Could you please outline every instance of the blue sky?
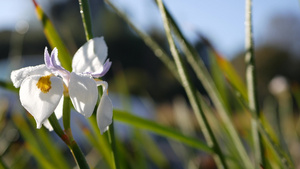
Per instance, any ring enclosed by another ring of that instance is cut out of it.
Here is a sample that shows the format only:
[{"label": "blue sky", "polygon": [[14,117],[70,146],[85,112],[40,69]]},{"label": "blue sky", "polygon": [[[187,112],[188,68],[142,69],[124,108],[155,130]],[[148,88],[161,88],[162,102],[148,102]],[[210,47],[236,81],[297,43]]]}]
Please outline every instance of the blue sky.
[{"label": "blue sky", "polygon": [[[192,41],[196,36],[195,32],[200,32],[210,39],[217,49],[220,52],[228,58],[232,58],[237,53],[244,49],[244,18],[245,2],[242,0],[229,0],[225,1],[219,0],[164,0],[173,15],[188,38]],[[253,0],[254,39],[256,44],[258,44],[265,39],[265,34],[267,26],[271,18],[276,14],[294,13],[296,15],[300,17],[300,6],[298,0]],[[123,10],[127,12],[131,19],[141,28],[146,31],[150,28],[153,27],[161,29],[162,25],[160,15],[157,9],[152,2],[152,0],[111,0]],[[25,20],[33,24],[37,22],[32,2],[31,0],[10,0],[2,3],[2,10],[0,10],[0,30],[13,28],[16,23],[21,20]],[[50,4],[54,0],[48,1],[37,1],[39,2],[43,2],[42,6]]]}]

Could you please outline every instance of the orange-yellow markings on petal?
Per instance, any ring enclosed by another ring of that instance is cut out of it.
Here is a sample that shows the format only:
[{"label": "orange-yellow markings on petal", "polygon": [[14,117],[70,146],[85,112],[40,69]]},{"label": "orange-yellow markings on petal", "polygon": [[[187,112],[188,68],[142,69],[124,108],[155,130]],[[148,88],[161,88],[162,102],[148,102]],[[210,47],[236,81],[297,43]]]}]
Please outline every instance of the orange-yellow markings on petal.
[{"label": "orange-yellow markings on petal", "polygon": [[51,84],[50,77],[53,75],[48,75],[46,76],[42,76],[38,81],[36,85],[43,93],[48,93],[51,88]]},{"label": "orange-yellow markings on petal", "polygon": [[64,90],[63,92],[64,96],[69,96],[69,91],[68,87],[64,84],[63,83],[64,89]]}]

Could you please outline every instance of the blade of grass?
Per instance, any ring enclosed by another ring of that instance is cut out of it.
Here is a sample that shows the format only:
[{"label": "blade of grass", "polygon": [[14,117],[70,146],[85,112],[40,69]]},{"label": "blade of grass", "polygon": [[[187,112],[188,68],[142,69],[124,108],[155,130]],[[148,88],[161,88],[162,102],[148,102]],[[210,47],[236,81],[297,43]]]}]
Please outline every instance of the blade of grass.
[{"label": "blade of grass", "polygon": [[49,18],[47,16],[42,9],[37,3],[35,0],[33,0],[38,18],[41,22],[43,27],[44,33],[49,43],[52,48],[56,47],[58,50],[58,56],[62,66],[66,69],[70,71],[72,70],[71,65],[71,56],[66,48],[64,43],[61,39]]},{"label": "blade of grass", "polygon": [[7,82],[0,80],[0,87],[1,87],[8,90],[15,92],[19,92],[19,88],[15,88],[12,83]]},{"label": "blade of grass", "polygon": [[240,154],[235,151],[235,146],[228,136],[228,132],[224,126],[224,123],[219,123],[219,118],[218,120],[215,116],[215,111],[213,108],[204,98],[200,93],[198,93],[198,97],[202,98],[201,100],[201,104],[203,107],[203,109],[208,118],[208,120],[212,126],[214,130],[214,131],[218,137],[219,140],[222,140],[222,143],[227,146],[222,146],[222,149],[226,157],[228,164],[230,164],[230,161],[235,162],[231,164],[230,167],[234,168],[232,165],[234,164],[236,166],[235,168],[243,168],[244,164],[238,159],[240,159],[239,155]]},{"label": "blade of grass", "polygon": [[32,156],[30,153],[29,154],[23,145],[22,148],[18,150],[15,156],[14,157],[12,164],[10,165],[10,169],[15,169],[26,168],[26,164],[28,164],[30,160],[30,159]]},{"label": "blade of grass", "polygon": [[226,89],[226,85],[224,77],[222,72],[220,68],[217,63],[217,60],[215,56],[212,51],[208,48],[208,53],[210,64],[210,71],[213,79],[216,85],[217,89],[219,92],[221,97],[224,102],[224,106],[225,105],[227,110],[229,110],[230,105],[229,104],[229,100],[227,99],[228,97]]},{"label": "blade of grass", "polygon": [[246,68],[246,77],[248,94],[249,106],[251,112],[255,112],[252,115],[252,131],[253,135],[254,149],[256,168],[262,167],[266,166],[266,160],[264,154],[264,146],[261,140],[262,135],[258,132],[256,120],[259,119],[261,113],[259,109],[257,90],[256,74],[256,70],[254,54],[254,48],[252,30],[252,0],[246,0],[246,6],[245,19],[246,17],[245,26],[245,30],[246,34],[245,35],[245,44],[246,52],[245,56]]},{"label": "blade of grass", "polygon": [[109,1],[111,0],[104,0],[108,6],[109,5],[127,24],[142,38],[142,39],[149,48],[151,48],[154,53],[166,66],[169,69],[176,79],[180,81],[180,79],[177,72],[176,66],[173,61],[163,49],[149,36],[148,35],[137,28],[124,13],[119,10],[114,4]]},{"label": "blade of grass", "polygon": [[111,150],[110,152],[111,160],[112,158],[114,162],[113,164],[113,168],[115,169],[119,169],[120,167],[118,158],[117,154],[118,156],[116,145],[114,130],[114,123],[112,119],[112,124],[110,126],[108,130],[109,131],[104,134],[107,134],[108,141],[111,146]]},{"label": "blade of grass", "polygon": [[197,139],[190,137],[186,136],[171,128],[166,127],[158,124],[154,122],[135,116],[133,114],[118,110],[114,109],[114,119],[121,122],[126,123],[135,127],[147,130],[162,136],[176,140],[181,142],[185,144],[198,149],[204,151],[208,153],[213,153],[213,152],[212,148],[211,148],[204,143]]},{"label": "blade of grass", "polygon": [[47,152],[55,164],[60,168],[70,168],[67,161],[64,157],[62,153],[55,145],[56,145],[52,138],[50,137],[49,132],[49,131],[43,128],[43,129],[36,130],[38,137],[39,135],[38,140],[39,138],[41,143],[42,142],[47,151]]},{"label": "blade of grass", "polygon": [[40,146],[40,144],[30,127],[28,123],[24,120],[24,117],[20,115],[14,115],[13,118],[14,123],[17,127],[21,133],[21,134],[25,140],[25,146],[28,150],[35,158],[38,163],[45,168],[55,168],[58,166],[53,165],[49,159],[47,157],[48,154],[43,152],[43,150]]},{"label": "blade of grass", "polygon": [[117,12],[129,25],[131,27],[136,31],[138,35],[142,37],[142,38],[149,47],[155,52],[156,56],[162,60],[171,71],[176,78],[180,81],[179,77],[178,76],[176,67],[172,61],[169,58],[166,54],[159,46],[159,45],[148,36],[134,26],[130,20],[111,3],[110,1],[106,0],[105,2]]},{"label": "blade of grass", "polygon": [[40,151],[40,149],[37,149],[34,145],[30,144],[26,144],[26,146],[30,153],[32,153],[32,154],[35,158],[37,162],[41,165],[42,168],[57,168],[57,166],[54,166],[49,160],[45,158],[45,154]]},{"label": "blade of grass", "polygon": [[[94,146],[98,151],[100,153],[104,156],[103,157],[110,167],[112,169],[114,168],[114,160],[113,162],[110,154],[111,150],[108,142],[106,138],[102,135],[100,133],[98,126],[96,122],[96,118],[94,113],[88,120],[89,120],[89,124],[91,125],[92,135],[88,136],[89,139]],[[83,133],[88,134],[90,132],[86,133],[88,131],[83,130],[86,131]]]},{"label": "blade of grass", "polygon": [[[265,142],[264,142],[266,146],[270,147],[272,151],[271,152],[273,156],[277,158],[277,159],[280,163],[281,167],[286,168],[295,168],[293,164],[292,160],[289,155],[290,154],[285,153],[282,148],[278,146],[279,143],[278,136],[276,136],[275,132],[267,120],[265,118],[263,113],[259,119],[260,121],[256,121],[258,131],[259,131],[263,138],[264,138]],[[251,111],[251,109],[247,106],[249,106],[245,101],[243,98],[238,98],[238,100],[242,106],[247,110],[245,111]],[[254,114],[254,112],[249,112],[252,114]],[[266,165],[268,165],[267,162]]]},{"label": "blade of grass", "polygon": [[241,141],[231,121],[228,110],[226,108],[225,104],[212,79],[202,60],[201,60],[199,55],[195,49],[192,46],[184,37],[176,23],[166,8],[165,8],[168,18],[170,21],[174,30],[174,32],[177,38],[178,38],[181,45],[188,61],[192,67],[197,76],[202,83],[208,94],[212,100],[219,114],[230,137],[236,148],[236,150],[239,154],[240,160],[243,161],[244,167],[245,168],[253,168],[253,166]]},{"label": "blade of grass", "polygon": [[151,136],[147,133],[142,132],[137,130],[135,135],[138,139],[137,140],[143,145],[148,145],[142,147],[153,162],[154,163],[159,167],[157,168],[169,168],[168,166],[168,162],[164,155],[160,149]]},{"label": "blade of grass", "polygon": [[217,62],[220,67],[222,70],[225,76],[229,82],[242,96],[247,102],[248,99],[246,86],[243,82],[240,77],[237,73],[235,69],[233,67],[231,63],[219,54],[217,53],[215,49],[212,48],[213,52],[217,59]]},{"label": "blade of grass", "polygon": [[77,0],[79,1],[80,11],[81,15],[84,28],[85,32],[86,38],[87,41],[93,38],[92,28],[91,19],[90,15],[89,4],[87,0]]},{"label": "blade of grass", "polygon": [[280,162],[281,166],[286,169],[290,169],[295,168],[295,167],[291,161],[288,157],[288,155],[283,152],[272,140],[268,134],[265,130],[261,122],[257,121],[257,123],[256,121],[257,127],[260,133],[263,137],[267,143],[266,145],[268,145],[274,153],[273,153],[277,158]]}]

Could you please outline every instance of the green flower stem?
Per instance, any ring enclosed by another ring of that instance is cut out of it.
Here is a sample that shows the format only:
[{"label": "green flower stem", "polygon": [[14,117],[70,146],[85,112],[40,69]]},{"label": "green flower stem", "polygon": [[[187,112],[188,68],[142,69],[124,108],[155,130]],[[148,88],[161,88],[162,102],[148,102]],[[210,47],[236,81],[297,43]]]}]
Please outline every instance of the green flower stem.
[{"label": "green flower stem", "polygon": [[175,61],[179,75],[183,84],[183,86],[186,92],[199,123],[200,124],[206,139],[207,139],[209,145],[214,147],[214,148],[216,155],[214,155],[217,164],[218,164],[219,168],[228,168],[223,154],[217,141],[210,126],[202,109],[201,108],[200,103],[197,97],[196,96],[194,88],[190,82],[187,75],[186,71],[179,55],[179,53],[175,45],[175,43],[172,37],[171,31],[169,23],[162,0],[157,0],[158,4],[163,20],[164,26],[169,44],[171,52]]},{"label": "green flower stem", "polygon": [[115,139],[114,132],[114,124],[113,121],[109,128],[107,134],[109,143],[110,143],[112,151],[111,152],[111,156],[114,162],[114,169],[117,169],[121,168],[119,166],[117,154],[116,152],[117,152]]},{"label": "green flower stem", "polygon": [[[92,27],[90,13],[89,7],[88,0],[79,0],[80,10],[85,31],[86,39],[89,40],[93,38],[92,29]],[[108,138],[110,143],[112,147],[111,153],[113,162],[114,162],[114,168],[117,169],[119,168],[117,161],[117,153],[115,143],[115,139],[113,129],[113,124],[111,124],[110,127],[111,129],[109,129]],[[102,93],[103,91],[101,86],[99,86],[98,89],[100,97],[102,96]],[[97,104],[98,106],[98,103]]]},{"label": "green flower stem", "polygon": [[86,38],[87,41],[93,38],[92,27],[90,13],[88,0],[77,0],[79,1],[80,11],[81,15],[84,28],[85,32]]},{"label": "green flower stem", "polygon": [[87,162],[86,161],[85,157],[80,148],[73,138],[71,138],[72,140],[69,146],[68,144],[68,146],[70,149],[74,157],[76,162],[80,169],[89,169],[89,166]]},{"label": "green flower stem", "polygon": [[[63,119],[65,130],[66,131],[63,131],[55,115],[55,113],[52,113],[52,114],[48,119],[55,132],[65,143],[69,148],[76,162],[80,169],[89,169],[89,167],[87,163],[84,155],[75,141],[72,135],[71,129],[70,126],[70,99],[67,95],[66,97],[64,97]],[[68,107],[69,105],[69,108],[65,108]]]},{"label": "green flower stem", "polygon": [[252,113],[252,130],[254,145],[254,149],[256,168],[258,168],[261,166],[265,167],[266,166],[266,162],[264,154],[264,149],[262,141],[262,137],[260,133],[258,132],[257,121],[261,115],[260,114],[258,102],[257,90],[256,79],[256,72],[254,53],[253,37],[252,32],[252,0],[246,0],[246,16],[245,27],[246,33],[245,42],[246,52],[245,56],[246,68],[246,76],[248,93],[249,107]]},{"label": "green flower stem", "polygon": [[253,168],[253,167],[245,149],[233,125],[229,116],[228,117],[229,113],[221,96],[209,73],[201,59],[199,55],[192,46],[184,37],[176,23],[166,8],[165,7],[167,16],[171,24],[175,34],[179,39],[180,44],[183,46],[183,50],[186,55],[188,61],[192,67],[195,72],[197,76],[201,81],[208,94],[214,103],[219,114],[230,137],[230,138],[236,147],[236,149],[239,154],[239,156],[243,162],[245,168]]},{"label": "green flower stem", "polygon": [[64,128],[65,130],[69,130],[70,128],[70,117],[71,119],[70,115],[71,109],[70,104],[71,100],[70,102],[70,97],[68,96],[64,96],[63,107],[63,122]]},{"label": "green flower stem", "polygon": [[61,127],[55,114],[56,113],[52,113],[52,114],[48,119],[50,123],[53,128],[53,129],[58,136],[64,141],[65,134]]}]

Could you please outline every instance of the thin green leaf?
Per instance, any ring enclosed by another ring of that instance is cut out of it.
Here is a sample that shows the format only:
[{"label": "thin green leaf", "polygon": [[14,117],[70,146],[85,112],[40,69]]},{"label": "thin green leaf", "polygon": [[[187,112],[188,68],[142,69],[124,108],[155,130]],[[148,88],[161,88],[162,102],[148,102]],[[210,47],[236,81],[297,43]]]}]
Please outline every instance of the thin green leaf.
[{"label": "thin green leaf", "polygon": [[111,153],[111,149],[109,144],[107,140],[104,136],[100,134],[100,131],[96,122],[96,118],[94,114],[88,119],[91,126],[92,133],[87,128],[83,130],[84,135],[86,136],[88,140],[96,149],[103,157],[110,167],[112,169],[114,168],[114,164],[111,158],[110,151]]},{"label": "thin green leaf", "polygon": [[180,79],[177,72],[176,66],[174,63],[174,62],[163,49],[159,46],[157,42],[155,41],[148,35],[136,27],[124,13],[120,10],[109,0],[105,0],[106,4],[110,6],[128,25],[138,34],[149,48],[152,49],[152,50],[157,57],[157,58],[161,60],[174,76],[174,77],[180,81]]},{"label": "thin green leaf", "polygon": [[15,169],[26,168],[26,164],[28,164],[30,159],[31,159],[32,156],[29,152],[28,154],[27,148],[26,150],[24,146],[22,148],[18,150],[16,154],[13,155],[15,155],[12,163],[10,167],[10,169]]},{"label": "thin green leaf", "polygon": [[90,14],[89,5],[88,0],[77,0],[79,1],[80,11],[81,15],[84,28],[85,32],[86,38],[87,41],[93,38],[92,27],[91,19]]},{"label": "thin green leaf", "polygon": [[150,131],[162,136],[179,141],[185,144],[190,146],[204,151],[209,153],[213,153],[213,150],[204,143],[198,139],[186,136],[173,129],[163,126],[151,121],[135,116],[132,114],[119,110],[114,110],[114,119],[124,123],[126,123],[136,127]]},{"label": "thin green leaf", "polygon": [[[137,137],[137,141],[139,141],[146,153],[150,158],[158,167],[159,168],[168,168],[168,162],[161,150],[158,146],[154,141],[152,137],[147,133],[142,132],[138,130],[135,130],[135,137]],[[147,145],[148,146],[143,146],[143,145]]]},{"label": "thin green leaf", "polygon": [[245,2],[246,6],[245,15],[245,33],[246,31],[245,40],[245,47],[246,55],[245,53],[246,70],[246,74],[248,101],[249,107],[251,111],[252,112],[253,112],[251,121],[252,125],[252,134],[254,145],[254,152],[255,164],[256,168],[260,167],[261,166],[266,166],[266,162],[267,160],[265,156],[264,157],[265,149],[262,140],[261,135],[262,134],[258,132],[257,124],[256,120],[258,120],[260,116],[261,112],[259,108],[258,95],[257,86],[256,65],[255,66],[254,47],[253,37],[252,22],[252,0],[246,0]]},{"label": "thin green leaf", "polygon": [[15,124],[21,133],[26,142],[25,146],[28,150],[28,151],[32,153],[32,154],[40,165],[44,168],[55,168],[58,166],[54,166],[47,158],[47,154],[42,151],[43,150],[40,146],[40,144],[36,138],[27,122],[25,121],[23,116],[19,115],[14,115],[13,118],[13,120]]},{"label": "thin green leaf", "polygon": [[213,156],[218,167],[221,168],[228,168],[227,164],[226,163],[225,158],[218,142],[215,137],[215,135],[212,130],[210,125],[207,120],[207,118],[203,111],[201,107],[200,102],[197,97],[195,92],[195,88],[189,79],[189,75],[188,75],[183,62],[179,54],[179,52],[176,45],[172,35],[171,29],[171,25],[164,5],[162,1],[163,0],[157,0],[157,5],[160,11],[162,18],[165,31],[169,46],[171,52],[177,68],[178,73],[183,85],[182,85],[185,90],[185,92],[193,109],[196,118],[201,128],[206,140],[207,141],[209,145],[214,147],[215,155]]},{"label": "thin green leaf", "polygon": [[191,66],[196,74],[198,78],[202,83],[208,94],[212,100],[223,122],[226,129],[230,135],[230,139],[235,143],[236,149],[239,154],[240,159],[243,163],[245,168],[254,168],[241,141],[235,128],[234,127],[230,117],[229,118],[229,113],[223,100],[207,69],[206,68],[198,53],[186,39],[183,35],[175,21],[170,14],[166,8],[165,9],[166,13],[171,24],[175,35],[178,39],[182,47],[188,61]]},{"label": "thin green leaf", "polygon": [[209,60],[211,64],[210,63],[210,68],[212,76],[213,79],[220,94],[220,95],[224,101],[224,104],[229,111],[229,100],[227,99],[228,97],[226,89],[226,85],[222,71],[218,65],[217,63],[217,59],[216,57],[210,49],[208,49],[209,56],[210,60]]},{"label": "thin green leaf", "polygon": [[248,101],[247,90],[245,83],[241,80],[241,78],[236,71],[230,62],[223,57],[214,50],[216,49],[212,49],[217,59],[217,62],[228,81],[234,88],[235,89],[240,93],[245,101]]},{"label": "thin green leaf", "polygon": [[40,149],[37,149],[34,145],[30,144],[27,144],[26,146],[29,151],[30,152],[32,153],[36,160],[42,167],[43,168],[52,169],[50,168],[55,168],[57,167],[53,165],[49,160],[45,158],[45,154],[40,151]]},{"label": "thin green leaf", "polygon": [[19,92],[19,89],[15,88],[12,83],[6,82],[0,80],[0,87],[1,87],[8,90],[15,92]]},{"label": "thin green leaf", "polygon": [[261,123],[262,122],[257,121],[257,127],[260,133],[264,139],[266,143],[266,146],[269,146],[274,153],[273,153],[277,158],[283,168],[288,169],[290,169],[295,168],[295,167],[291,161],[288,157],[288,156],[285,152],[281,151],[281,150],[272,140],[266,131]]},{"label": "thin green leaf", "polygon": [[49,134],[50,134],[48,130],[44,128],[42,129],[36,130],[38,136],[39,136],[38,138],[45,148],[47,152],[47,153],[52,160],[55,164],[57,166],[60,168],[70,168],[70,166],[68,164],[67,160],[62,153],[56,146],[55,142],[54,141],[50,136]]},{"label": "thin green leaf", "polygon": [[37,4],[35,0],[33,0],[38,18],[41,22],[43,27],[44,33],[51,47],[54,48],[56,47],[58,50],[58,56],[62,66],[66,69],[70,71],[72,70],[71,65],[72,60],[70,55],[64,43],[61,39],[55,28],[50,20],[39,5]]}]

